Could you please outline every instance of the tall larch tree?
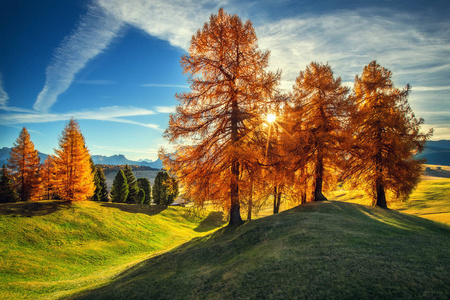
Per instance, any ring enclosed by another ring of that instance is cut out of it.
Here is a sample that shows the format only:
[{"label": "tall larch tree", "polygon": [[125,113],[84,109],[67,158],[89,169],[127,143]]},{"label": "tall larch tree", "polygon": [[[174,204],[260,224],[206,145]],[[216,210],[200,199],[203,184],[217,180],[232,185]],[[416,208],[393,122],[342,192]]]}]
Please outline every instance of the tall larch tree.
[{"label": "tall larch tree", "polygon": [[114,179],[112,187],[110,192],[111,196],[111,201],[114,202],[122,203],[126,202],[127,197],[129,192],[127,180],[123,170],[119,170],[116,175]]},{"label": "tall larch tree", "polygon": [[0,203],[6,203],[15,202],[19,201],[19,197],[14,188],[14,183],[12,177],[8,172],[8,171],[5,165],[3,165],[2,170],[0,176]]},{"label": "tall larch tree", "polygon": [[353,91],[351,98],[354,102],[355,106],[350,127],[352,135],[349,141],[349,150],[351,154],[346,173],[356,184],[365,187],[373,196],[373,205],[385,208],[387,207],[386,191],[393,191],[393,197],[403,199],[407,198],[419,181],[422,171],[421,165],[423,161],[414,157],[423,150],[427,139],[432,136],[432,130],[426,135],[419,130],[424,119],[417,119],[409,106],[408,97],[411,90],[409,84],[403,89],[395,88],[391,79],[392,75],[391,71],[379,65],[376,61],[372,61],[369,65],[365,66],[361,76],[356,76]]},{"label": "tall larch tree", "polygon": [[56,154],[54,158],[55,172],[56,181],[55,181],[59,196],[70,202],[87,200],[92,196],[95,190],[94,177],[91,166],[89,151],[85,145],[85,141],[77,122],[72,118],[66,126],[59,139],[59,149],[55,150]]},{"label": "tall larch tree", "polygon": [[211,15],[210,19],[192,38],[187,55],[182,57],[183,72],[188,74],[191,85],[191,91],[175,95],[180,102],[176,109],[176,113],[170,116],[169,126],[164,135],[173,143],[184,142],[176,147],[175,154],[164,156],[164,164],[180,180],[187,197],[195,200],[196,204],[201,205],[206,201],[214,201],[220,203],[229,213],[230,220],[229,225],[241,223],[239,190],[240,180],[240,166],[243,154],[249,150],[245,145],[245,139],[251,130],[248,125],[269,98],[279,80],[279,74],[264,71],[268,65],[269,53],[258,49],[256,33],[250,20],[243,23],[237,15],[229,15],[221,8],[217,15]]},{"label": "tall larch tree", "polygon": [[327,200],[323,193],[323,187],[325,179],[331,177],[337,168],[344,149],[343,144],[345,123],[349,113],[349,107],[347,97],[349,89],[341,85],[341,77],[335,78],[331,67],[327,64],[323,64],[312,62],[305,71],[301,71],[296,80],[293,90],[292,100],[294,106],[299,107],[299,115],[293,114],[294,122],[299,122],[303,124],[297,127],[306,138],[306,148],[304,148],[304,154],[313,173],[313,194],[312,201],[316,201]]},{"label": "tall larch tree", "polygon": [[34,145],[30,138],[30,136],[25,127],[24,127],[18,137],[10,153],[10,157],[8,160],[8,167],[12,172],[15,182],[21,201],[38,200],[40,191],[40,178],[39,174],[40,166],[40,159],[38,155],[38,151],[34,149]]}]

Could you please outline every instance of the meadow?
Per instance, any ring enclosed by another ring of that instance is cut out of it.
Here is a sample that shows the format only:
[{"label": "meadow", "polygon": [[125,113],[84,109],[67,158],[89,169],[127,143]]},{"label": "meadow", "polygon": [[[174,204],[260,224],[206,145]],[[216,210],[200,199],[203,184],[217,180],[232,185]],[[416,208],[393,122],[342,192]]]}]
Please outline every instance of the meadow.
[{"label": "meadow", "polygon": [[367,206],[371,201],[360,191],[336,191],[331,194],[331,201],[312,203],[288,209],[277,215],[269,215],[270,207],[260,214],[259,218],[234,229],[222,227],[225,223],[219,212],[205,212],[193,215],[191,208],[87,202],[70,205],[64,202],[52,201],[0,204],[0,293],[4,299],[175,299],[270,298],[399,298],[448,299],[450,295],[450,270],[450,227],[444,223],[450,224],[450,179],[427,174],[406,203],[397,203],[388,210]]}]

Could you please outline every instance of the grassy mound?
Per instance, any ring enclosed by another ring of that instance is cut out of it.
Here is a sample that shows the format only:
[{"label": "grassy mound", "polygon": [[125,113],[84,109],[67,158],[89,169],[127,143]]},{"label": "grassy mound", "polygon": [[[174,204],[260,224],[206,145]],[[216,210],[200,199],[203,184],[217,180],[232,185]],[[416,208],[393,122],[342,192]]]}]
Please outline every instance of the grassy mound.
[{"label": "grassy mound", "polygon": [[165,208],[157,206],[86,202],[72,205],[56,201],[43,201],[45,202],[0,204],[0,294],[2,299],[54,299],[88,287],[94,287],[109,280],[125,269],[142,260],[186,242],[195,237],[201,236],[220,225],[220,218],[197,218],[190,216],[184,208]]},{"label": "grassy mound", "polygon": [[322,202],[309,204],[272,216],[252,221],[234,229],[223,228],[210,235],[196,239],[169,252],[147,260],[124,272],[108,285],[71,297],[75,299],[223,299],[227,298],[248,299],[300,299],[304,298],[337,299],[380,299],[405,298],[448,299],[450,295],[450,226],[393,211],[342,202]]}]

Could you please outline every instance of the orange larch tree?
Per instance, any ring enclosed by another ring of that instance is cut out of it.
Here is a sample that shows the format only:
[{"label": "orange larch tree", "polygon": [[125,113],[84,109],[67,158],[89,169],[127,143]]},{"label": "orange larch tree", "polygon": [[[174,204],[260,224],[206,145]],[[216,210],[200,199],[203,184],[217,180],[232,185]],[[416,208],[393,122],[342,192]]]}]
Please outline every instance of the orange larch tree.
[{"label": "orange larch tree", "polygon": [[38,151],[34,149],[34,145],[30,138],[31,137],[24,126],[11,151],[8,161],[8,167],[12,172],[19,195],[20,195],[20,201],[39,200],[40,179],[39,175],[40,163],[40,159],[38,155]]},{"label": "orange larch tree", "polygon": [[241,163],[246,152],[250,151],[246,145],[251,129],[256,126],[250,126],[266,102],[270,101],[270,96],[279,80],[279,74],[264,71],[268,65],[269,53],[258,49],[256,34],[250,20],[243,23],[237,15],[229,15],[221,8],[217,15],[212,15],[209,20],[192,38],[188,54],[182,57],[183,70],[190,75],[191,91],[176,95],[180,103],[176,109],[176,113],[170,116],[169,126],[164,135],[173,143],[184,143],[177,145],[175,154],[164,156],[165,166],[178,177],[186,195],[200,205],[205,201],[211,200],[222,204],[230,213],[230,225],[241,223],[239,190]]},{"label": "orange larch tree", "polygon": [[55,176],[55,185],[59,196],[70,202],[86,200],[92,196],[95,190],[94,177],[91,166],[90,159],[90,155],[86,146],[84,138],[77,122],[72,118],[66,126],[59,140],[59,149],[55,149],[56,155],[54,156]]},{"label": "orange larch tree", "polygon": [[55,170],[54,166],[53,157],[50,155],[48,155],[44,162],[41,166],[41,170],[40,173],[42,188],[42,194],[45,200],[46,199],[50,199],[53,197],[53,193],[55,181]]},{"label": "orange larch tree", "polygon": [[326,179],[330,180],[335,173],[344,149],[343,145],[345,124],[349,114],[349,107],[347,96],[349,89],[341,85],[341,77],[335,78],[331,67],[327,64],[322,64],[314,62],[307,66],[306,71],[301,71],[295,82],[292,98],[293,106],[299,108],[297,115],[295,110],[292,112],[293,122],[302,123],[294,128],[301,131],[295,135],[303,135],[302,139],[305,144],[300,154],[308,164],[313,174],[313,192],[312,201],[327,200],[322,191]]},{"label": "orange larch tree", "polygon": [[409,84],[403,89],[395,88],[391,78],[392,72],[379,65],[376,61],[372,61],[369,65],[365,66],[361,77],[356,76],[351,99],[355,104],[349,129],[352,135],[349,139],[348,148],[351,155],[348,160],[348,165],[345,176],[351,179],[354,184],[363,187],[373,195],[373,206],[387,208],[386,191],[392,191],[394,198],[406,199],[420,180],[423,160],[416,159],[415,156],[423,150],[426,142],[432,135],[432,130],[426,135],[419,130],[424,119],[417,119],[409,106],[408,97],[410,90]]}]

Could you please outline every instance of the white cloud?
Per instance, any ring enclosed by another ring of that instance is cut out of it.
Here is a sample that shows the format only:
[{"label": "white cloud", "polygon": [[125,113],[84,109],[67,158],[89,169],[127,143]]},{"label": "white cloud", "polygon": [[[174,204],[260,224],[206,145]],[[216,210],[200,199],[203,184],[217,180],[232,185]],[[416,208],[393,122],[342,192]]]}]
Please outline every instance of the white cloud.
[{"label": "white cloud", "polygon": [[41,113],[37,112],[29,113],[20,113],[0,114],[0,125],[9,125],[29,123],[44,123],[58,121],[64,121],[68,120],[72,117],[78,120],[96,120],[132,124],[161,131],[160,126],[156,124],[138,122],[123,118],[130,117],[154,115],[155,111],[129,106],[126,107],[114,106],[112,107],[105,107],[93,110],[85,111],[79,111],[59,114],[53,113]]},{"label": "white cloud", "polygon": [[443,91],[450,90],[450,86],[418,86],[414,87],[413,85],[412,89],[413,91],[422,92],[426,92]]},{"label": "white cloud", "polygon": [[173,106],[168,106],[170,107],[164,106],[158,106],[156,107],[155,107],[157,112],[162,113],[174,113],[175,111],[175,107]]},{"label": "white cloud", "polygon": [[[270,69],[275,70],[281,68],[283,73],[284,86],[290,89],[299,72],[305,68],[311,61],[329,62],[336,75],[342,77],[344,81],[352,81],[355,75],[360,74],[364,66],[374,60],[394,72],[394,80],[398,79],[397,85],[401,86],[409,82],[421,79],[422,73],[448,72],[450,60],[450,46],[448,42],[448,32],[429,32],[416,17],[404,14],[387,14],[383,17],[375,12],[368,13],[363,11],[342,11],[332,14],[317,16],[303,16],[266,23],[256,27],[260,48],[271,50],[271,58]],[[446,23],[445,27],[450,28],[450,22]]]},{"label": "white cloud", "polygon": [[71,35],[67,36],[56,50],[53,58],[46,70],[46,81],[42,90],[39,94],[33,108],[39,111],[47,111],[57,100],[58,96],[67,90],[72,83],[76,74],[92,59],[104,51],[117,35],[124,24],[96,6],[90,6],[86,15],[83,16],[77,28]]},{"label": "white cloud", "polygon": [[130,0],[126,1],[120,0],[99,0],[96,2],[109,13],[122,21],[141,29],[150,35],[167,41],[173,46],[188,50],[189,43],[193,34],[208,20],[211,13],[217,13],[218,9],[225,4],[225,2],[208,0],[186,0],[164,1]]},{"label": "white cloud", "polygon": [[8,103],[9,97],[5,90],[4,91],[2,76],[0,73],[0,108],[5,107],[6,107]]}]

